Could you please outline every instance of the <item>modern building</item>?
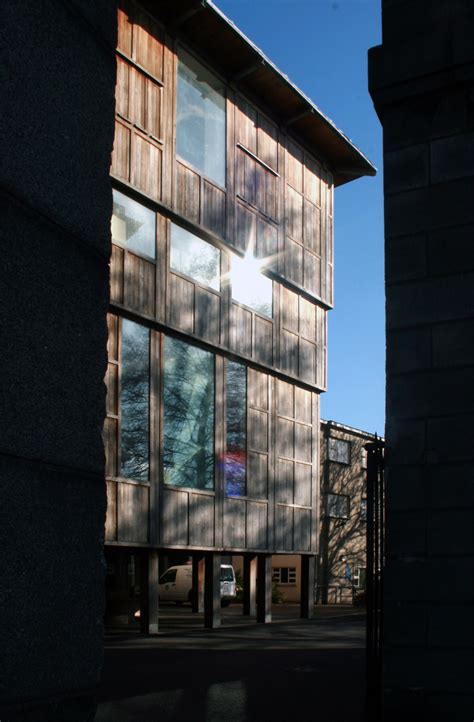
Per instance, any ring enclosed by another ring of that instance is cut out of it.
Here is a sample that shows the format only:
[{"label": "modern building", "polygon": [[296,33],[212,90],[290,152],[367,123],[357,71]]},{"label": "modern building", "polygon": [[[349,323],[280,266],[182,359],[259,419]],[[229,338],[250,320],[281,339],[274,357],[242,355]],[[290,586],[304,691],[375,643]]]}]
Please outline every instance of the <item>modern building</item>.
[{"label": "modern building", "polygon": [[[322,604],[351,604],[365,591],[367,536],[367,453],[365,445],[375,440],[374,434],[332,421],[321,420],[320,455],[320,528],[318,555],[315,559],[315,602]],[[278,590],[280,599],[289,602],[299,602],[301,597],[301,567],[299,555],[277,555],[272,560],[272,579]]]},{"label": "modern building", "polygon": [[243,554],[246,612],[257,604],[257,620],[269,622],[273,560],[279,553],[299,556],[302,580],[302,614],[309,614],[313,603],[314,559],[319,550],[319,457],[320,437],[319,396],[326,388],[326,316],[333,303],[333,191],[339,184],[376,172],[360,152],[211,2],[174,1],[157,3],[119,2],[115,139],[111,170],[113,199],[111,277],[105,441],[107,460],[107,508],[106,541],[108,614],[129,615],[139,606],[143,630],[158,631],[158,570],[181,555],[192,555],[197,607],[203,602],[207,627],[219,625],[219,572],[222,555]]}]

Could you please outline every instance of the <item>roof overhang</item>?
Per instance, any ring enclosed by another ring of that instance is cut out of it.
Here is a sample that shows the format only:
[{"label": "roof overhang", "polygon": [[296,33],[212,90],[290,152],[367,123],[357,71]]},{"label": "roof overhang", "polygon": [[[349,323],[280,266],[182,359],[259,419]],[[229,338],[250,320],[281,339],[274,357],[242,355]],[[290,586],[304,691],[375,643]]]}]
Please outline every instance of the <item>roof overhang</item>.
[{"label": "roof overhang", "polygon": [[146,6],[184,41],[195,47],[204,58],[243,93],[256,100],[283,127],[303,143],[307,149],[327,164],[334,177],[334,184],[338,186],[362,176],[373,176],[377,173],[375,167],[329,118],[238,29],[210,0],[146,0]]}]

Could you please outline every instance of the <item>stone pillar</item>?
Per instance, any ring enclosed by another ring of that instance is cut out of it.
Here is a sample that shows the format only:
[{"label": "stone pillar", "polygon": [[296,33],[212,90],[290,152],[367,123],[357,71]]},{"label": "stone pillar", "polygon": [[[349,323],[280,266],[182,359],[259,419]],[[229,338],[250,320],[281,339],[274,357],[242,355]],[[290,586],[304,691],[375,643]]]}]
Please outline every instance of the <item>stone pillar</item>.
[{"label": "stone pillar", "polygon": [[204,554],[193,554],[192,559],[192,611],[195,613],[200,613],[204,612]]},{"label": "stone pillar", "polygon": [[206,552],[205,557],[204,605],[204,626],[211,629],[219,627],[221,623],[221,608],[220,585],[220,555],[210,552]]},{"label": "stone pillar", "polygon": [[313,617],[314,611],[314,605],[315,601],[314,597],[315,573],[315,557],[306,555],[302,555],[301,558],[301,589],[300,612],[301,618],[309,619]]},{"label": "stone pillar", "polygon": [[105,415],[106,325],[109,291],[110,226],[112,196],[109,172],[114,130],[116,3],[111,0],[91,4],[77,1],[45,3],[26,0],[2,4],[1,66],[13,69],[2,78],[3,142],[0,172],[2,262],[0,267],[1,349],[0,481],[2,501],[0,576],[7,599],[2,608],[2,625],[5,630],[0,648],[2,719],[15,718],[19,704],[25,719],[88,720],[95,708],[93,691],[98,682],[102,661],[105,568],[103,550],[106,499],[102,426]]},{"label": "stone pillar", "polygon": [[474,50],[474,5],[471,0],[454,0],[450,2],[383,0],[383,44],[369,52],[370,91],[384,130],[387,371],[386,482],[386,562],[384,584],[384,719],[388,721],[414,719],[435,721],[451,719],[470,720],[473,715],[472,671],[474,664],[472,605],[474,598],[472,521],[474,450]]},{"label": "stone pillar", "polygon": [[271,599],[272,595],[272,556],[265,554],[257,554],[257,623],[270,623],[272,620]]},{"label": "stone pillar", "polygon": [[255,616],[256,612],[256,587],[257,561],[255,555],[244,555],[243,560],[243,614],[246,615]]}]

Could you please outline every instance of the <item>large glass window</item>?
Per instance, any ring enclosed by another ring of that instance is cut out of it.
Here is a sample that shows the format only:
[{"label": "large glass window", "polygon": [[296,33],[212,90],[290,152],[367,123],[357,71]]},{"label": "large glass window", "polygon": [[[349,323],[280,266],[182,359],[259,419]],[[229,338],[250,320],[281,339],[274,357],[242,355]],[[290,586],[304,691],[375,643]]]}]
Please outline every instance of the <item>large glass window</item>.
[{"label": "large glass window", "polygon": [[247,387],[247,376],[246,367],[238,363],[228,361],[226,375],[226,444],[225,467],[226,492],[228,496],[244,496],[246,492],[246,431]]},{"label": "large glass window", "polygon": [[263,315],[272,318],[273,312],[272,291],[273,293],[272,280],[262,274],[261,270],[262,262],[254,257],[253,255],[248,253],[244,258],[233,255],[231,258],[231,276],[230,274],[232,293],[232,298]]},{"label": "large glass window", "polygon": [[121,410],[121,457],[120,476],[140,480],[147,480],[149,476],[149,391],[150,387],[149,376],[149,358],[150,336],[149,329],[126,319],[122,319],[122,354],[120,406]]},{"label": "large glass window", "polygon": [[171,223],[171,232],[170,267],[192,278],[199,283],[206,285],[218,291],[220,290],[220,251],[214,246],[181,227]]},{"label": "large glass window", "polygon": [[178,60],[177,107],[177,154],[220,185],[225,187],[226,137],[226,122],[224,84],[219,80],[191,55],[181,49]]},{"label": "large glass window", "polygon": [[170,337],[165,337],[164,350],[164,447],[163,452],[164,474],[164,483],[172,486],[202,489],[214,489],[214,358],[213,354]]},{"label": "large glass window", "polygon": [[156,222],[155,213],[141,204],[113,189],[113,212],[111,223],[112,240],[140,253],[155,258],[155,232]]}]

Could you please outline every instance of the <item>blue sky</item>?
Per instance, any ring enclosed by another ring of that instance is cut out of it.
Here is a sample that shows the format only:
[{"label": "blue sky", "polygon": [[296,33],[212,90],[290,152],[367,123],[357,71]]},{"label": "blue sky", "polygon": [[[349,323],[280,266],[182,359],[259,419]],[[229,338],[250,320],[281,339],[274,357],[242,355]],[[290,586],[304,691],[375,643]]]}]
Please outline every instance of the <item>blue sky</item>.
[{"label": "blue sky", "polygon": [[384,435],[385,353],[384,314],[383,246],[382,132],[367,89],[367,49],[381,43],[381,23],[380,0],[215,0],[216,5],[346,134],[379,170],[376,178],[363,178],[343,186],[335,191],[335,307],[329,314],[329,345],[328,392],[321,396],[321,417]]}]

